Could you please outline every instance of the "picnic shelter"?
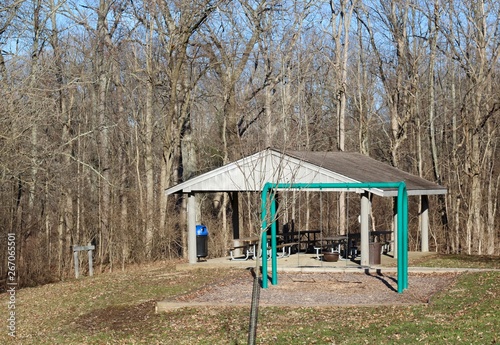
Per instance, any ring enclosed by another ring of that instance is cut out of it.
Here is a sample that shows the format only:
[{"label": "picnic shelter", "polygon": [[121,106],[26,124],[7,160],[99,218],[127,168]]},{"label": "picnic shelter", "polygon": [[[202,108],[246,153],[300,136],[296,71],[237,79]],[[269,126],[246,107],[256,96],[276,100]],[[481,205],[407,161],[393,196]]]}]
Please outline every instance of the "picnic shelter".
[{"label": "picnic shelter", "polygon": [[[197,206],[195,197],[197,193],[209,193],[226,192],[232,194],[231,200],[233,212],[232,221],[232,231],[234,240],[240,238],[238,192],[261,192],[266,183],[310,184],[325,183],[340,183],[405,182],[408,196],[416,196],[421,198],[421,208],[419,212],[420,222],[421,252],[429,252],[429,195],[446,194],[446,187],[401,170],[360,153],[348,152],[321,152],[280,150],[272,148],[268,148],[190,179],[164,190],[168,194],[187,194],[188,260],[193,264],[198,262],[196,254],[196,226],[201,221],[197,218]],[[345,191],[358,193],[361,197],[360,225],[361,233],[361,266],[368,266],[368,247],[367,234],[369,230],[368,215],[371,211],[371,202],[370,193],[382,197],[397,198],[398,188],[350,188]],[[393,230],[397,227],[397,213],[394,209]],[[397,241],[393,245],[397,249]]]}]

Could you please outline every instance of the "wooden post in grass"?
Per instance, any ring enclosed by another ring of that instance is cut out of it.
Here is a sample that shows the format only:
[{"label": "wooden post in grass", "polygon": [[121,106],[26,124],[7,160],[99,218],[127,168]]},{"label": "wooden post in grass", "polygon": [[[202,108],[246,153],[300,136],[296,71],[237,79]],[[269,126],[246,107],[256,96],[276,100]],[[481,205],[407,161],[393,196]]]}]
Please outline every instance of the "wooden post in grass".
[{"label": "wooden post in grass", "polygon": [[79,257],[78,253],[85,250],[88,252],[89,270],[89,276],[93,276],[93,267],[92,252],[95,248],[95,246],[89,243],[87,246],[73,246],[74,265],[75,269],[75,277],[79,279]]}]

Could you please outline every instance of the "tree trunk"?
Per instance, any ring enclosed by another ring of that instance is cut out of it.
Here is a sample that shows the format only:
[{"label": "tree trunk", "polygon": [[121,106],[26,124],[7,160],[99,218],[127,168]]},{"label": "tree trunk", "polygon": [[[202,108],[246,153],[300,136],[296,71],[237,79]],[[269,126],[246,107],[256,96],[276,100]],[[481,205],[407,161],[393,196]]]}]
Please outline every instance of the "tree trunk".
[{"label": "tree trunk", "polygon": [[[489,255],[495,255],[496,239],[497,234],[495,233],[496,219],[498,200],[498,192],[500,185],[500,174],[497,174],[496,182],[494,168],[495,164],[494,153],[496,151],[496,147],[491,144],[488,144],[486,150],[485,156],[489,166],[486,170],[488,175],[487,178],[488,188],[486,192],[487,194],[487,211],[486,234],[486,253]],[[489,136],[494,137],[495,130],[491,124],[488,124],[488,128]]]},{"label": "tree trunk", "polygon": [[154,226],[154,216],[156,208],[154,198],[154,176],[153,153],[153,91],[153,85],[155,78],[153,69],[152,34],[152,27],[148,36],[149,40],[147,46],[148,52],[146,66],[146,74],[147,78],[146,83],[146,103],[144,111],[144,129],[145,133],[144,146],[144,159],[146,202],[144,206],[146,209],[142,212],[146,215],[144,221],[145,227],[145,256],[147,260],[151,259],[153,248]]},{"label": "tree trunk", "polygon": [[[339,7],[335,8],[332,0],[330,6],[332,17],[332,33],[336,49],[335,58],[335,66],[337,70],[337,95],[338,99],[337,106],[337,131],[338,135],[337,144],[338,151],[345,151],[345,137],[346,133],[345,124],[346,95],[347,75],[347,64],[349,48],[349,34],[352,15],[356,2],[349,5],[348,2],[340,1]],[[341,235],[347,233],[346,204],[346,193],[342,191],[339,196],[339,212],[340,216],[339,221]]]},{"label": "tree trunk", "polygon": [[369,90],[367,74],[367,69],[365,65],[365,51],[362,33],[362,26],[359,20],[358,23],[358,39],[359,37],[358,45],[360,50],[359,55],[359,59],[357,65],[357,97],[359,117],[358,140],[359,152],[365,155],[370,155],[369,142],[369,117],[368,113],[369,109],[368,102],[370,92]]},{"label": "tree trunk", "polygon": [[[439,5],[438,1],[434,1],[434,11],[431,18],[429,18],[429,33],[430,31],[429,46],[430,51],[429,58],[429,73],[428,77],[429,93],[429,109],[428,113],[429,121],[429,131],[431,154],[431,158],[434,175],[434,179],[438,184],[442,184],[440,169],[439,170],[440,164],[438,156],[438,151],[436,143],[435,116],[435,76],[434,78],[435,61],[437,46],[437,29],[439,26]],[[446,252],[448,253],[450,249],[450,243],[448,223],[448,217],[446,203],[446,199],[444,195],[439,195],[438,198],[439,209],[443,234],[445,239],[445,244]]]},{"label": "tree trunk", "polygon": [[109,8],[107,0],[100,0],[97,15],[97,45],[95,62],[96,84],[96,97],[94,111],[94,115],[98,123],[97,141],[99,156],[99,171],[101,175],[100,186],[100,207],[99,211],[100,225],[99,227],[100,233],[99,254],[101,259],[101,266],[109,261],[110,214],[111,193],[110,182],[111,172],[109,146],[109,127],[106,103],[108,80],[105,52],[106,41],[106,37],[109,33],[108,31],[106,18]]}]

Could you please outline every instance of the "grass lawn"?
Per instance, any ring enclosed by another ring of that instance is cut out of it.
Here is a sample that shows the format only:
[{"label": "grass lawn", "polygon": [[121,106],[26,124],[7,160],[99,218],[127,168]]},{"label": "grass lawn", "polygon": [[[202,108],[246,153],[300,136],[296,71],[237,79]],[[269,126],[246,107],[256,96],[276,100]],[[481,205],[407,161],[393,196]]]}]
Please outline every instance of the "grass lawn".
[{"label": "grass lawn", "polygon": [[[4,326],[0,336],[0,344],[16,343],[25,344],[247,344],[250,307],[230,307],[226,306],[187,308],[154,314],[155,302],[202,288],[206,284],[221,280],[235,272],[229,269],[211,270],[176,271],[174,261],[129,268],[124,272],[115,272],[16,291],[16,338],[9,337],[7,326],[9,294],[3,293],[0,297]],[[454,285],[434,296],[429,305],[407,306],[301,308],[266,307],[259,309],[257,344],[500,344],[500,271],[483,272],[470,272],[461,274]],[[419,262],[417,266],[484,268],[500,268],[500,259],[496,257],[481,257],[436,255]]]}]

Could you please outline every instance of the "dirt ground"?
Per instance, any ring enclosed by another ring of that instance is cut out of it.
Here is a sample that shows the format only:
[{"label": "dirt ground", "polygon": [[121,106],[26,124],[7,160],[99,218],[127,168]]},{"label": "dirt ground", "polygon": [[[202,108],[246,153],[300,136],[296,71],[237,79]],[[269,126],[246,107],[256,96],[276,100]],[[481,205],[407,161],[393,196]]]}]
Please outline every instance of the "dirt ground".
[{"label": "dirt ground", "polygon": [[[457,273],[410,273],[408,277],[408,289],[401,294],[397,293],[397,273],[336,273],[279,273],[278,278],[278,285],[269,284],[269,288],[261,289],[259,305],[264,306],[317,307],[328,306],[387,305],[428,303],[434,294],[452,284],[457,276]],[[175,307],[176,303],[184,306],[200,304],[207,305],[250,305],[252,294],[253,279],[249,272],[243,272],[228,280],[207,286],[202,289],[179,297],[174,301],[170,301],[170,307]]]}]

